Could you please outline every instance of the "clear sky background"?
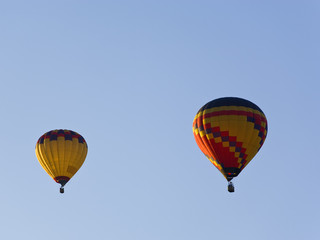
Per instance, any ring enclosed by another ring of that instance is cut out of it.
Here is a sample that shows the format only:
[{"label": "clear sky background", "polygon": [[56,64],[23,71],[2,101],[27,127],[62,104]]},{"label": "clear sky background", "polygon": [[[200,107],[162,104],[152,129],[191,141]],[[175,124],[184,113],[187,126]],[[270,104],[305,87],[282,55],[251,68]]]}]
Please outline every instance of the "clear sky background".
[{"label": "clear sky background", "polygon": [[[72,239],[159,240],[168,239],[199,240],[226,239],[251,240],[289,239],[293,240],[314,239],[318,236],[320,191],[317,177],[320,168],[319,149],[319,96],[320,37],[320,1],[271,0],[265,1],[179,1],[78,1],[13,1],[0,1],[0,61],[1,161],[0,176],[1,182],[0,213],[1,239]],[[210,100],[225,96],[233,96],[245,98],[257,104],[268,117],[269,131],[264,146],[248,166],[234,181],[235,193],[228,193],[226,180],[201,152],[195,142],[192,131],[193,119],[199,108]],[[66,186],[64,195],[59,193],[59,186],[42,169],[35,156],[35,144],[39,137],[47,131],[60,128],[71,129],[80,133],[88,141],[89,151],[84,165]]]}]

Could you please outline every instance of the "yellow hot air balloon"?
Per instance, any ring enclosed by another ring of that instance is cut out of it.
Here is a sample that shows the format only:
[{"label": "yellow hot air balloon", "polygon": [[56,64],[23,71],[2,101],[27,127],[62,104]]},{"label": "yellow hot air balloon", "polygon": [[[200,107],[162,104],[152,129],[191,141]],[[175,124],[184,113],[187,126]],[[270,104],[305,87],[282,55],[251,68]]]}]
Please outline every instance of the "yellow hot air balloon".
[{"label": "yellow hot air balloon", "polygon": [[239,174],[248,164],[254,157],[263,145],[267,135],[268,127],[266,116],[260,108],[255,104],[245,99],[234,97],[224,97],[209,102],[202,107],[195,116],[193,123],[193,131],[196,142],[201,150],[217,169],[222,173],[229,183],[228,188],[229,192],[234,192],[234,187],[231,180]]},{"label": "yellow hot air balloon", "polygon": [[61,130],[53,130],[46,133],[40,137],[36,145],[36,150],[35,150],[37,158],[44,169],[57,183],[61,184],[60,193],[64,193],[64,186],[74,175],[80,168],[84,162],[87,154],[88,148],[87,144],[84,138],[79,134],[73,131],[69,130]]}]

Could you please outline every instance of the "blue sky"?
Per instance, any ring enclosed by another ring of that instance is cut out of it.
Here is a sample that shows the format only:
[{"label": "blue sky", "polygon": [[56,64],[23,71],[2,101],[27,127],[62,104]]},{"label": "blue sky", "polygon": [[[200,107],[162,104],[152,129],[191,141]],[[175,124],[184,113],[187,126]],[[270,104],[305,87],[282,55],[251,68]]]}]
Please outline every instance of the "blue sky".
[{"label": "blue sky", "polygon": [[[185,239],[237,239],[241,240],[300,239],[315,238],[317,234],[320,198],[317,183],[319,164],[319,129],[316,122],[320,117],[318,94],[319,90],[320,36],[319,32],[320,4],[315,1],[149,1],[18,1],[0,1],[0,92],[2,165],[0,171],[2,190],[0,201],[2,237],[6,239],[118,239]],[[195,143],[192,131],[192,121],[199,108],[210,100],[226,96],[233,96],[245,98],[257,104],[267,116],[269,128],[266,142],[258,154],[234,182],[237,191],[232,194],[228,193],[226,180],[205,157]],[[86,162],[65,188],[65,194],[59,194],[59,187],[45,172],[37,161],[34,150],[37,139],[47,131],[60,128],[71,129],[80,133],[88,141],[89,150]]]}]

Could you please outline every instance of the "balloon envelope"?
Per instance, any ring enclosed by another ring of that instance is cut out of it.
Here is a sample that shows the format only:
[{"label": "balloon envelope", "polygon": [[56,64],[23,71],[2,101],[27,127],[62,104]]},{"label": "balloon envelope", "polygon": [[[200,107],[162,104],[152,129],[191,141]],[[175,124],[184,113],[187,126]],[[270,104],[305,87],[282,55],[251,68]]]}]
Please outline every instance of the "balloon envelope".
[{"label": "balloon envelope", "polygon": [[207,103],[199,110],[193,121],[193,131],[195,139],[200,149],[219,171],[225,176],[228,181],[237,176],[247,165],[261,148],[265,140],[267,133],[267,121],[266,117],[260,108],[252,102],[241,98],[231,97],[226,97],[217,99]]},{"label": "balloon envelope", "polygon": [[87,144],[84,138],[79,134],[73,131],[69,130],[53,130],[46,133],[40,137],[36,145],[36,155],[41,165],[44,169],[55,181],[63,186],[68,182],[81,167],[86,157],[88,148]]}]

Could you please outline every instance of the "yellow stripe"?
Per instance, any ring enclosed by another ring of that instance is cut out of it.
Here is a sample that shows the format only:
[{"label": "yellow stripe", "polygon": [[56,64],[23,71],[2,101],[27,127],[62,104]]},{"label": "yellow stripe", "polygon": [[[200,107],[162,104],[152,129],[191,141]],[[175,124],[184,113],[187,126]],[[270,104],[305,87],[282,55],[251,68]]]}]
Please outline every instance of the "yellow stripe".
[{"label": "yellow stripe", "polygon": [[204,110],[197,113],[194,119],[194,120],[203,115],[215,112],[224,111],[234,110],[235,111],[241,111],[252,112],[261,116],[264,118],[266,118],[264,114],[258,110],[252,108],[239,106],[224,106],[220,107],[215,107],[208,109],[204,109]]},{"label": "yellow stripe", "polygon": [[47,158],[45,154],[43,154],[43,153],[40,149],[40,144],[37,144],[36,147],[36,155],[39,162],[44,169],[48,174],[49,176],[53,177],[53,174],[51,170],[50,171],[50,167],[47,163]]},{"label": "yellow stripe", "polygon": [[[220,107],[214,107],[207,109],[206,109],[203,111],[201,111],[205,114],[216,112],[223,111],[228,111],[232,110],[237,111],[241,111],[252,112],[256,114],[265,115],[260,111],[249,107],[237,106],[222,106]],[[201,116],[200,111],[199,115],[200,114],[199,116]]]},{"label": "yellow stripe", "polygon": [[58,157],[57,159],[58,163],[57,163],[59,167],[59,174],[63,174],[65,172],[66,168],[65,150],[65,138],[64,136],[60,136],[58,137],[57,138],[57,151]]}]

